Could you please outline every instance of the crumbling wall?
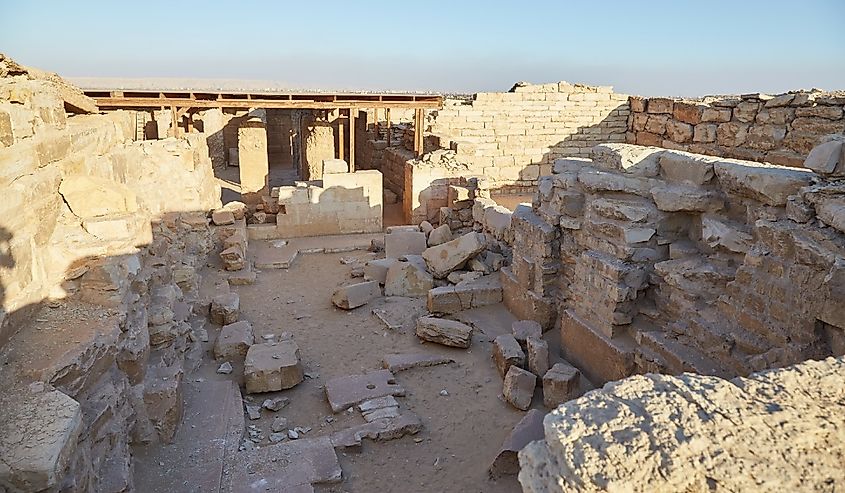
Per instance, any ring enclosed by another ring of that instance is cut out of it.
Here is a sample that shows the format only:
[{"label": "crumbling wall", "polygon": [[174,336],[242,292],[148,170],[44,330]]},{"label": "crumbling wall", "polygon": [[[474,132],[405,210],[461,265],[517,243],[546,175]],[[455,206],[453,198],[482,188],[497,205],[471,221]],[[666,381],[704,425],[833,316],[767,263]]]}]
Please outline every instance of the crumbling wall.
[{"label": "crumbling wall", "polygon": [[845,132],[844,92],[797,91],[778,95],[752,94],[737,96],[713,96],[698,100],[632,97],[630,101],[631,112],[627,143],[660,147],[716,156],[772,163],[787,166],[801,166],[811,149],[822,141],[825,135]]},{"label": "crumbling wall", "polygon": [[198,295],[198,272],[213,244],[206,212],[219,205],[220,190],[214,178],[204,134],[192,134],[183,139],[133,142],[134,120],[129,112],[68,116],[59,90],[50,82],[31,92],[25,75],[0,78],[0,115],[14,115],[15,125],[0,128],[0,186],[5,191],[0,220],[0,303],[0,409],[0,488],[10,491],[122,491],[133,490],[129,444],[171,439],[181,417],[181,378],[189,336],[197,341],[201,333],[189,323]]},{"label": "crumbling wall", "polygon": [[835,160],[823,169],[808,160],[811,171],[625,144],[605,144],[594,147],[591,159],[563,159],[556,161],[552,175],[541,178],[533,208],[513,214],[514,258],[512,267],[503,271],[504,300],[510,309],[546,324],[559,322],[563,355],[597,383],[649,371],[676,373],[685,371],[732,376],[843,352],[844,323],[838,299],[845,256],[842,177],[842,143],[834,140],[822,161]]},{"label": "crumbling wall", "polygon": [[726,380],[717,377],[686,374],[676,377],[652,374],[613,382],[578,399],[563,404],[544,418],[545,439],[530,443],[519,454],[521,469],[518,479],[526,493],[625,491],[637,492],[674,491],[835,491],[845,484],[845,432],[845,392],[841,383],[845,375],[845,358],[829,358],[823,361],[808,361],[789,368],[762,372],[749,377]]}]

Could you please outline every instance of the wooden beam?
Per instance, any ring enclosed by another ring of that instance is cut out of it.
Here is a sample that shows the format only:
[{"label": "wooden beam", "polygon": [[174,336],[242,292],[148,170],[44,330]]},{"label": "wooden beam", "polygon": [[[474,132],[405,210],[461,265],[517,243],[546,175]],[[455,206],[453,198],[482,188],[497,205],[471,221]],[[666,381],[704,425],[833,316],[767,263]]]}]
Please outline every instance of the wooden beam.
[{"label": "wooden beam", "polygon": [[355,139],[356,131],[355,133],[356,117],[358,115],[354,114],[359,110],[349,108],[349,127],[350,125],[349,134],[350,141],[349,152],[349,168],[350,172],[355,172]]},{"label": "wooden beam", "polygon": [[344,160],[344,126],[343,111],[338,109],[338,116],[337,120],[338,124],[338,159]]},{"label": "wooden beam", "polygon": [[430,109],[439,109],[443,105],[437,101],[386,101],[382,103],[371,101],[340,101],[336,103],[316,101],[240,99],[194,100],[187,98],[125,98],[95,97],[95,102],[100,109],[148,108],[157,108],[170,106],[200,108],[220,108],[243,109],[255,108],[276,109],[323,109],[328,110],[341,108],[346,109],[364,109],[376,107],[383,108],[393,107],[398,108],[413,108],[420,107]]}]

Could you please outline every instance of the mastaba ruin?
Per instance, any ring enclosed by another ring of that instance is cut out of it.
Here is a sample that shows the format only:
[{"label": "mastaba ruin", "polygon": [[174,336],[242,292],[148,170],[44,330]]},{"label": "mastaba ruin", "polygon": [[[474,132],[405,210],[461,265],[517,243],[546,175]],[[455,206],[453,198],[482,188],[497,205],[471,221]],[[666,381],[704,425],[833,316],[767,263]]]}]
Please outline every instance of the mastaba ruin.
[{"label": "mastaba ruin", "polygon": [[79,87],[0,55],[0,480],[0,492],[558,492],[841,491],[845,481],[845,92],[802,91],[684,99],[623,95],[606,86],[518,83],[508,90],[457,97],[412,93],[348,93]]}]

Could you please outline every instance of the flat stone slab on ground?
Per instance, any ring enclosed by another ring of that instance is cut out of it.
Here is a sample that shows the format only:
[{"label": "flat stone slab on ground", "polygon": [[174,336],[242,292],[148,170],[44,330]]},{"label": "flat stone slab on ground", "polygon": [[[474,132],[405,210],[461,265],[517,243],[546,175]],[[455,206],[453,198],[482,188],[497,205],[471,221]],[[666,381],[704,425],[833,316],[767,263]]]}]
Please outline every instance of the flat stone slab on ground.
[{"label": "flat stone slab on ground", "polygon": [[377,441],[384,441],[396,439],[408,434],[417,434],[422,428],[422,422],[417,415],[407,411],[396,418],[390,418],[380,419],[333,433],[331,437],[331,441],[335,447],[340,448],[357,447],[361,446],[363,438],[367,438]]},{"label": "flat stone slab on ground", "polygon": [[383,357],[383,367],[391,371],[395,372],[407,370],[412,368],[433,366],[437,365],[446,364],[453,362],[451,358],[436,355],[421,353],[405,353],[401,354],[388,354]]},{"label": "flat stone slab on ground", "polygon": [[461,348],[467,348],[471,345],[472,328],[462,323],[450,320],[433,317],[422,317],[417,320],[416,334],[419,338],[427,341],[449,346]]},{"label": "flat stone slab on ground", "polygon": [[338,287],[333,294],[331,299],[333,304],[338,307],[347,310],[356,308],[365,304],[372,300],[381,296],[381,289],[377,281],[368,281],[364,282]]},{"label": "flat stone slab on ground", "polygon": [[383,369],[359,375],[352,375],[334,378],[328,381],[325,386],[326,395],[333,412],[337,413],[364,401],[389,395],[400,396],[405,395],[405,389],[396,383],[394,375],[389,370]]},{"label": "flat stone slab on ground", "polygon": [[544,435],[543,421],[545,413],[537,409],[530,409],[516,425],[506,439],[489,469],[490,474],[494,477],[499,477],[503,475],[513,475],[519,472],[518,452],[524,448],[530,442],[543,439]]},{"label": "flat stone slab on ground", "polygon": [[303,370],[300,363],[299,348],[293,340],[282,340],[284,341],[259,344],[255,344],[250,347],[247,353],[244,364],[244,382],[248,393],[269,392],[277,391],[294,387],[304,379]]}]

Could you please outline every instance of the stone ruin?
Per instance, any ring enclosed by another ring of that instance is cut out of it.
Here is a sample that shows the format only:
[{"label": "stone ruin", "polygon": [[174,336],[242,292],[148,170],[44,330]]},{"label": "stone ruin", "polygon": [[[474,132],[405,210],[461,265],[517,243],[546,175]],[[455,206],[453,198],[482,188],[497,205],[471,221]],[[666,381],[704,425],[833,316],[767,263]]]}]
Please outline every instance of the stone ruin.
[{"label": "stone ruin", "polygon": [[[325,115],[307,123],[298,182],[272,187],[267,177],[269,126],[284,127],[281,117],[257,108],[238,116],[235,153],[218,109],[190,117],[205,122],[204,132],[180,134],[160,111],[153,140],[135,110],[101,112],[95,101],[61,79],[0,56],[0,182],[7,193],[0,225],[0,491],[160,491],[135,479],[141,469],[183,463],[171,443],[191,443],[213,473],[198,475],[190,466],[167,469],[172,484],[196,483],[203,491],[313,491],[313,485],[345,480],[337,451],[360,449],[364,440],[383,441],[424,434],[430,418],[408,406],[414,387],[397,376],[408,370],[465,365],[464,355],[482,352],[488,387],[517,418],[499,451],[487,454],[491,482],[517,475],[523,491],[833,491],[845,483],[845,400],[841,383],[845,370],[845,94],[816,91],[687,100],[629,97],[600,86],[519,83],[506,93],[479,93],[426,113],[422,129],[414,129],[399,112],[386,128],[366,114],[355,170],[318,136],[331,130]],[[309,350],[299,332],[267,333],[240,293],[272,269],[291,269],[303,254],[339,255],[351,278],[329,288],[331,305],[348,315],[368,311],[390,333],[427,349],[384,353],[380,367],[324,380],[319,391],[328,415],[319,428],[293,425],[285,414],[292,390],[320,376],[302,360]],[[222,204],[217,170],[238,160],[242,200]],[[395,201],[407,224],[383,226],[383,213]],[[187,426],[192,414],[213,413],[214,431]],[[527,194],[533,199],[509,209],[497,201]],[[211,365],[219,380],[203,381],[198,369]],[[413,155],[415,130],[423,131],[421,155]],[[392,311],[387,300],[404,300]]]}]

